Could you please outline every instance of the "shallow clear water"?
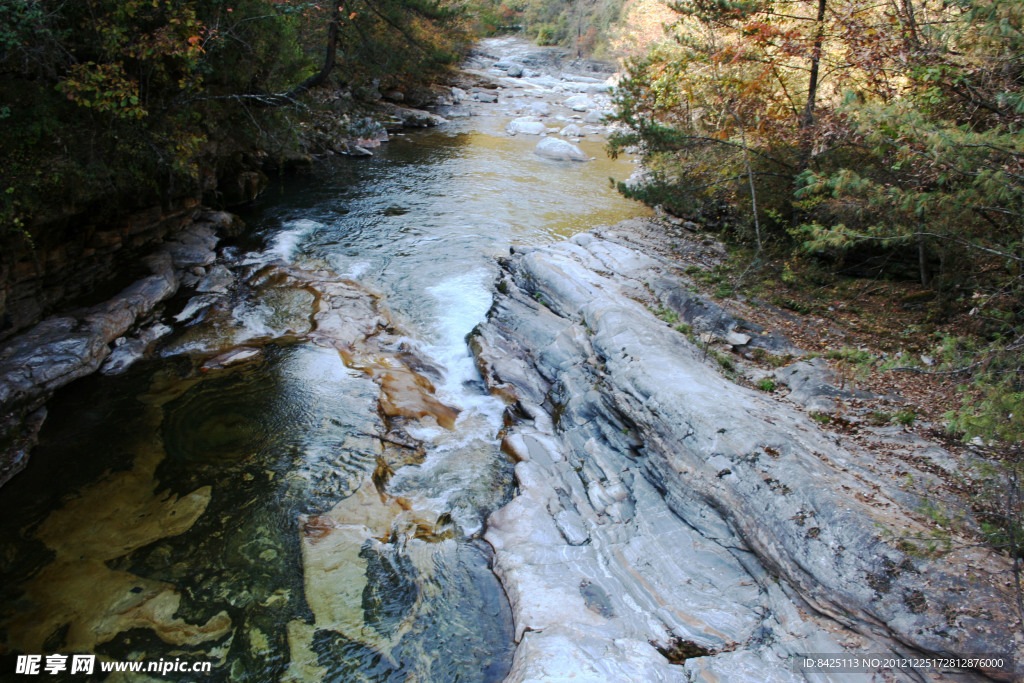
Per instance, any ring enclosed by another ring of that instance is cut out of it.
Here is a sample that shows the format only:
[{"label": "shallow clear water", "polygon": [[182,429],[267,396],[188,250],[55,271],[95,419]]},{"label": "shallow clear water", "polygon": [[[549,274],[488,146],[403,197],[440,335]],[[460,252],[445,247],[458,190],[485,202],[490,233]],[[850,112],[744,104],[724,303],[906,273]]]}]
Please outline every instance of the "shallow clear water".
[{"label": "shallow clear water", "polygon": [[[453,431],[429,421],[405,424],[406,433],[425,442],[425,453],[393,468],[387,494],[407,507],[377,501],[367,485],[382,456],[379,388],[364,373],[346,366],[337,351],[306,342],[313,296],[301,290],[263,286],[231,302],[223,319],[204,318],[176,330],[155,355],[121,377],[88,377],[57,395],[30,467],[0,492],[0,653],[94,652],[111,659],[213,659],[213,680],[491,681],[504,677],[513,651],[511,615],[500,585],[489,569],[489,548],[478,538],[486,515],[512,494],[512,468],[495,444],[504,404],[484,393],[464,339],[487,312],[498,257],[514,243],[542,243],[643,212],[616,194],[606,179],[627,177],[631,164],[608,161],[597,141],[581,145],[598,159],[586,164],[548,162],[531,154],[537,138],[503,136],[507,115],[456,120],[444,128],[398,136],[371,159],[335,159],[275,185],[243,215],[250,229],[232,249],[239,262],[257,265],[279,259],[303,268],[331,270],[378,293],[409,347],[440,370],[433,379],[438,398],[461,411]],[[195,352],[213,341],[222,348],[256,340],[262,351],[256,362],[205,373]],[[362,524],[336,528],[346,508],[371,510]],[[425,514],[429,533],[401,531],[410,513]],[[169,307],[168,320],[184,306],[184,299]]]}]

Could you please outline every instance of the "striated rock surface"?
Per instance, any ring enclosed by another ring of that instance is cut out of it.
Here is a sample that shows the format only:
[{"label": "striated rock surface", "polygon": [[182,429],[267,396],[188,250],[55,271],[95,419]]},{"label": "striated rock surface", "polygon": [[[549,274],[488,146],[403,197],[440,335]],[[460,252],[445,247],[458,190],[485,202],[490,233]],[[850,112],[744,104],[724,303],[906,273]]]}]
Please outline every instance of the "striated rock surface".
[{"label": "striated rock surface", "polygon": [[811,412],[832,413],[836,411],[836,399],[853,398],[867,398],[872,395],[864,390],[850,389],[836,386],[837,380],[823,358],[815,358],[800,362],[775,370],[774,377],[790,389],[789,400],[800,405]]},{"label": "striated rock surface", "polygon": [[178,233],[194,221],[198,205],[197,198],[187,197],[172,201],[169,208],[152,207],[111,221],[95,216],[70,215],[53,217],[53,224],[35,231],[34,244],[9,238],[0,249],[0,341],[7,340],[67,306],[68,302],[88,298],[119,272],[136,268],[141,258],[167,237]]},{"label": "striated rock surface", "polygon": [[145,352],[146,348],[167,331],[162,326],[152,327],[129,340],[121,339],[131,328],[151,314],[157,306],[176,292],[185,269],[204,266],[213,262],[218,241],[217,231],[229,229],[235,219],[229,213],[200,213],[193,222],[144,260],[152,274],[133,283],[104,303],[47,318],[25,332],[6,341],[0,349],[0,486],[22,469],[27,461],[27,455],[42,424],[45,412],[38,412],[56,389],[98,370],[102,365],[111,374],[122,371]]},{"label": "striated rock surface", "polygon": [[[654,316],[642,302],[656,282],[663,293],[677,274],[666,264],[613,241],[585,233],[555,246],[519,251],[505,263],[496,302],[470,342],[488,386],[510,399],[503,447],[515,459],[519,495],[490,518],[486,538],[495,549],[494,565],[513,605],[518,646],[510,682],[566,679],[596,681],[803,680],[791,667],[791,656],[802,653],[1000,653],[1012,656],[1015,647],[1009,590],[992,578],[1008,569],[1003,558],[970,547],[935,560],[908,555],[898,548],[897,537],[923,532],[891,478],[877,475],[870,467],[872,456],[825,433],[800,411],[725,380],[684,336]],[[872,680],[871,675],[819,674],[815,680]],[[885,675],[914,681],[934,677],[929,672],[901,671]],[[1013,680],[1014,673],[1006,670],[984,672],[1000,680]]]}]

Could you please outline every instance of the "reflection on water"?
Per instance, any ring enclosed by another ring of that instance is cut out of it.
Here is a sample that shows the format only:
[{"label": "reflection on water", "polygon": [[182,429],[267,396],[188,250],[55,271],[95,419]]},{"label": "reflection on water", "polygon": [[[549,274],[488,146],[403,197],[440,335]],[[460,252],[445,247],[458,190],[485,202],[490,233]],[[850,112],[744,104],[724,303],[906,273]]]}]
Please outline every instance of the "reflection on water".
[{"label": "reflection on water", "polygon": [[[212,658],[215,680],[250,681],[500,681],[511,663],[512,625],[506,598],[489,567],[489,549],[478,540],[487,514],[509,500],[513,468],[495,444],[504,404],[485,394],[463,340],[489,309],[495,258],[517,242],[543,242],[637,214],[639,209],[613,192],[605,179],[629,175],[629,164],[606,160],[596,141],[581,145],[598,159],[588,164],[554,163],[531,154],[537,138],[509,138],[500,133],[508,118],[479,118],[397,139],[374,159],[340,159],[284,181],[244,216],[252,230],[237,251],[252,273],[275,259],[361,281],[377,292],[406,336],[394,340],[395,348],[375,358],[354,358],[306,341],[318,303],[316,293],[272,279],[258,280],[248,292],[224,297],[165,342],[158,357],[118,378],[92,377],[57,395],[30,467],[0,493],[0,653],[92,652],[111,659]],[[260,349],[256,358],[234,367],[203,366],[211,351],[244,343]],[[419,412],[396,402],[419,391],[451,410]],[[396,429],[422,446],[391,438]]]}]

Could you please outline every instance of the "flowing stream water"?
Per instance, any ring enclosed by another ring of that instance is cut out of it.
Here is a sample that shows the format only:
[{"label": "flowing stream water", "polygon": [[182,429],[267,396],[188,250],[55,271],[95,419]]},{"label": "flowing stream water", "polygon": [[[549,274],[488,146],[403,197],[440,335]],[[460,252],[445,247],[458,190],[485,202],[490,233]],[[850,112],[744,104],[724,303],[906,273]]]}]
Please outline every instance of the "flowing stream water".
[{"label": "flowing stream water", "polygon": [[[380,463],[379,386],[336,351],[306,340],[314,293],[269,284],[233,301],[226,319],[200,316],[177,326],[154,355],[118,377],[88,377],[57,394],[30,466],[0,493],[0,651],[29,653],[84,652],[115,660],[213,660],[213,674],[201,680],[494,681],[506,675],[514,648],[510,612],[500,584],[489,568],[489,548],[480,538],[486,515],[510,499],[513,467],[497,446],[504,404],[484,391],[464,339],[487,312],[499,257],[513,244],[539,244],[643,213],[642,207],[619,196],[607,181],[631,173],[630,161],[607,159],[597,137],[579,143],[596,160],[586,163],[552,162],[531,153],[538,137],[504,135],[512,111],[499,103],[434,129],[396,136],[370,159],[335,158],[274,185],[243,216],[249,227],[227,253],[236,265],[253,270],[272,262],[335,273],[373,291],[402,336],[396,343],[424,360],[440,401],[460,411],[452,430],[430,419],[406,421],[404,432],[424,445],[421,455],[395,467],[386,486],[396,504],[431,510],[439,522],[427,533],[337,540],[317,546],[325,514],[346,504],[366,511],[365,528],[372,529],[383,505],[362,484]],[[264,340],[256,361],[205,373],[190,355],[198,349],[229,348],[252,339]],[[168,306],[168,321],[185,306],[185,296]],[[540,91],[520,96],[553,99]]]}]

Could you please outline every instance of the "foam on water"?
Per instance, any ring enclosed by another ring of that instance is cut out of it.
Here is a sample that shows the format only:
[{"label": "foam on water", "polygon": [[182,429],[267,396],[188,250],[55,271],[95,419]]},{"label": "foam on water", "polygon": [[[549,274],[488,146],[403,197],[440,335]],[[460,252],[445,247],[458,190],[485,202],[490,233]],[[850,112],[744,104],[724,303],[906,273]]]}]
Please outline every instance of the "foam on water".
[{"label": "foam on water", "polygon": [[359,261],[350,265],[347,270],[343,273],[343,277],[354,280],[356,280],[366,273],[371,268],[371,263],[367,261]]},{"label": "foam on water", "polygon": [[444,280],[427,290],[438,303],[436,320],[434,326],[435,342],[424,347],[425,351],[446,370],[444,378],[437,391],[442,398],[464,411],[459,421],[470,420],[475,416],[485,416],[488,428],[493,424],[499,424],[504,405],[500,400],[474,388],[480,382],[480,375],[466,344],[466,337],[478,323],[483,320],[492,303],[492,296],[487,285],[492,276],[486,269],[477,268]]},{"label": "foam on water", "polygon": [[285,222],[281,229],[276,233],[266,249],[258,253],[249,254],[243,263],[259,263],[280,260],[291,263],[303,239],[318,229],[327,228],[325,224],[309,219],[296,219]]}]

